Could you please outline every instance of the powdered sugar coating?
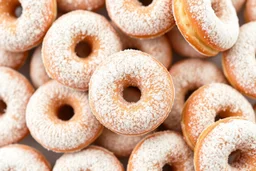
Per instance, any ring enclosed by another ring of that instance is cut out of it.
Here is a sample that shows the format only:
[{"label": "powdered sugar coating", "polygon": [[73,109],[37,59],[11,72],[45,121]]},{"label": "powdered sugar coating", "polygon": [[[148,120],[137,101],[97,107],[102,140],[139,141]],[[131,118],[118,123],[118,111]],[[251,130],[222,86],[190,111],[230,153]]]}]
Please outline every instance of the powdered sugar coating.
[{"label": "powdered sugar coating", "polygon": [[4,114],[0,114],[0,147],[9,144],[18,142],[20,140],[28,134],[28,131],[25,120],[25,112],[27,104],[34,90],[30,84],[27,79],[17,72],[11,69],[3,67],[0,67],[0,79],[1,77],[0,86],[0,99],[6,103],[7,107]]},{"label": "powdered sugar coating", "polygon": [[145,136],[146,135],[140,136],[126,136],[118,134],[115,133],[105,128],[100,136],[97,140],[96,142],[98,145],[103,147],[109,150],[119,157],[128,157],[131,153],[134,148]]},{"label": "powdered sugar coating", "polygon": [[[233,118],[229,118],[220,121],[219,123],[205,130],[202,134],[204,134],[198,143],[196,147],[195,154],[195,169],[199,171],[226,170],[243,170],[245,171],[254,170],[256,166],[256,125],[249,121],[238,119]],[[240,150],[241,154],[240,158],[235,162],[230,165],[228,163],[228,158],[231,153],[236,150]]]},{"label": "powdered sugar coating", "polygon": [[202,87],[192,94],[185,104],[182,115],[183,115],[182,122],[182,130],[188,144],[193,148],[197,142],[198,138],[202,131],[210,125],[215,122],[216,115],[219,115],[223,117],[240,116],[255,123],[255,114],[253,109],[251,105],[241,94],[231,87],[225,84],[219,83],[211,83],[213,84],[206,85]]},{"label": "powdered sugar coating", "polygon": [[0,26],[0,47],[6,50],[10,51],[19,52],[23,52],[30,49],[34,47],[41,42],[43,38],[48,29],[51,25],[55,19],[56,15],[56,0],[19,0],[22,7],[22,14],[19,18],[15,18],[8,10],[13,10],[10,6],[15,1],[11,0],[2,0],[0,3],[0,19],[1,17]]},{"label": "powdered sugar coating", "polygon": [[[58,152],[70,152],[77,151],[87,146],[97,138],[101,132],[102,128],[100,124],[92,114],[89,106],[88,97],[86,92],[80,92],[64,86],[60,84],[55,81],[49,81],[49,82],[40,87],[37,90],[31,98],[28,104],[26,114],[26,121],[31,134],[38,142],[46,148],[53,151]],[[63,105],[70,105],[74,110],[74,116],[70,120],[66,121],[61,120],[57,116],[57,110]]]},{"label": "powdered sugar coating", "polygon": [[34,51],[30,64],[30,77],[32,81],[34,86],[37,88],[39,87],[50,80],[50,79],[45,70],[45,68],[43,64],[41,53],[42,46],[40,46]]},{"label": "powdered sugar coating", "polygon": [[255,58],[256,46],[256,22],[253,22],[246,24],[241,27],[239,36],[238,40],[234,46],[223,54],[223,67],[226,76],[234,87],[244,94],[245,94],[254,98],[256,98],[256,62]]},{"label": "powdered sugar coating", "polygon": [[185,101],[185,97],[189,90],[194,90],[199,88],[204,85],[216,82],[226,83],[224,76],[220,70],[214,64],[210,62],[197,59],[188,59],[186,60],[180,61],[180,62],[172,66],[170,73],[172,75],[175,91],[176,96],[175,97],[173,108],[168,117],[164,122],[164,126],[168,128],[168,129],[172,129],[180,131],[181,129],[181,116]]},{"label": "powdered sugar coating", "polygon": [[28,146],[16,144],[15,145],[11,145],[0,148],[0,170],[2,171],[21,170],[25,171],[29,170],[38,171],[50,171],[51,167],[44,157],[44,156],[34,149]]},{"label": "powdered sugar coating", "polygon": [[65,154],[57,160],[57,161],[53,169],[53,171],[62,171],[79,170],[100,171],[98,170],[111,171],[124,171],[123,166],[113,154],[107,150],[103,148],[95,146],[91,146],[82,151],[75,153]]},{"label": "powdered sugar coating", "polygon": [[110,17],[121,30],[130,36],[140,38],[149,38],[156,37],[162,35],[171,29],[175,24],[172,12],[172,0],[153,0],[149,6],[144,6],[137,0],[106,0],[106,6]]},{"label": "powdered sugar coating", "polygon": [[91,11],[99,8],[103,6],[105,2],[105,0],[57,0],[58,4],[58,6],[61,10],[68,11],[79,10],[79,9],[83,10],[87,10]]},{"label": "powdered sugar coating", "polygon": [[[113,55],[100,66],[97,69],[93,75],[90,82],[89,96],[90,106],[93,113],[102,124],[109,129],[114,132],[127,135],[135,135],[144,134],[153,130],[161,124],[168,115],[172,107],[174,96],[174,90],[172,80],[170,75],[163,65],[158,62],[149,55],[140,51],[130,50],[126,50]],[[122,90],[128,86],[137,86],[141,91],[142,95],[140,99],[137,103],[129,103],[124,100],[122,96]]]},{"label": "powdered sugar coating", "polygon": [[123,48],[123,49],[136,48],[142,51],[151,55],[160,62],[168,69],[172,61],[172,53],[171,46],[166,36],[161,36],[157,38],[151,39],[135,39],[130,37],[124,33],[113,23],[112,24],[113,26],[118,33],[122,42]]},{"label": "powdered sugar coating", "polygon": [[[42,54],[43,61],[46,68],[46,71],[50,77],[65,85],[76,89],[83,90],[87,90],[90,78],[97,66],[105,60],[112,54],[121,50],[122,46],[120,40],[115,31],[107,20],[102,16],[98,14],[87,11],[78,10],[64,15],[59,18],[48,31],[43,43]],[[84,40],[90,41],[92,48],[92,53],[86,58],[79,58],[75,53],[75,48],[76,44]]]},{"label": "powdered sugar coating", "polygon": [[245,13],[245,18],[247,22],[254,21],[256,21],[256,2],[253,0],[247,0],[246,4]]},{"label": "powdered sugar coating", "polygon": [[23,52],[17,53],[8,51],[1,49],[0,50],[0,66],[9,67],[14,69],[18,69],[24,64],[26,59],[28,55],[28,53],[27,52]]},{"label": "powdered sugar coating", "polygon": [[173,166],[176,170],[183,171],[193,171],[193,154],[183,139],[181,135],[171,131],[165,131],[163,132],[158,132],[148,136],[139,143],[135,148],[132,153],[129,160],[128,167],[127,171],[149,171],[162,170],[162,167],[166,164]]}]

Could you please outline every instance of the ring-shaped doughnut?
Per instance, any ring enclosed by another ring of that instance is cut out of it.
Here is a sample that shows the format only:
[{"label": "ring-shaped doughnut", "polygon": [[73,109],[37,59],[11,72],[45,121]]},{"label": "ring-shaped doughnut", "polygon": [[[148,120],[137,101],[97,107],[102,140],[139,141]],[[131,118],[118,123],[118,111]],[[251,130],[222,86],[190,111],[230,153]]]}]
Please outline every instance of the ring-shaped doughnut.
[{"label": "ring-shaped doughnut", "polygon": [[186,102],[182,114],[182,131],[186,141],[193,150],[199,137],[203,130],[216,121],[216,116],[223,118],[234,116],[242,117],[255,123],[255,114],[251,104],[249,103],[247,99],[234,89],[226,84],[220,83],[213,83],[201,87],[192,94]]},{"label": "ring-shaped doughnut", "polygon": [[[101,66],[97,68],[90,81],[89,96],[90,107],[93,113],[102,124],[109,129],[114,132],[125,135],[138,135],[145,134],[157,128],[167,117],[172,107],[174,96],[174,89],[171,76],[162,64],[148,54],[139,51],[131,50],[127,50],[111,55]],[[122,95],[123,89],[130,86],[134,86],[139,88],[141,92],[141,97],[139,101],[135,103],[130,103],[125,100]]]},{"label": "ring-shaped doughnut", "polygon": [[239,25],[237,15],[231,1],[223,0],[173,0],[173,11],[177,26],[184,37],[193,47],[201,53],[207,56],[213,56],[217,55],[220,51],[224,51],[232,47],[235,43],[238,37],[239,31]]},{"label": "ring-shaped doughnut", "polygon": [[[0,24],[0,46],[2,49],[14,52],[23,52],[31,49],[39,44],[43,39],[47,31],[54,21],[56,17],[57,13],[57,9],[56,0],[5,0],[0,2],[0,19],[1,17]],[[20,4],[22,7],[22,13],[20,17],[16,18],[14,13],[15,9]]]}]

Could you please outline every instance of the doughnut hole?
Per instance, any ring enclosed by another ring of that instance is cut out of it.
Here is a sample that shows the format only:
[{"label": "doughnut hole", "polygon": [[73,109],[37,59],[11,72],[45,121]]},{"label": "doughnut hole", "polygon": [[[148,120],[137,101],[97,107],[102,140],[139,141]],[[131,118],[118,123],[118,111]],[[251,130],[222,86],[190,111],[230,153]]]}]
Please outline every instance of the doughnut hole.
[{"label": "doughnut hole", "polygon": [[2,100],[0,98],[0,115],[3,115],[6,111],[7,107],[6,103]]},{"label": "doughnut hole", "polygon": [[75,114],[74,111],[73,107],[67,104],[63,104],[65,105],[61,105],[58,110],[57,113],[58,120],[59,119],[63,121],[69,121],[74,115]]},{"label": "doughnut hole", "polygon": [[14,20],[20,17],[22,13],[22,8],[20,2],[17,0],[11,0],[13,1],[8,1],[8,3],[5,1],[0,1],[0,18],[4,16],[4,17],[8,17],[10,20]]},{"label": "doughnut hole", "polygon": [[162,171],[176,171],[176,169],[172,166],[168,164],[165,164],[163,168],[162,167]]},{"label": "doughnut hole", "polygon": [[153,1],[154,0],[139,0],[143,6],[149,6]]},{"label": "doughnut hole", "polygon": [[98,52],[97,49],[100,49],[100,46],[99,41],[96,37],[84,35],[78,35],[76,36],[78,37],[74,38],[74,42],[71,47],[74,56],[74,60],[79,60],[77,61],[84,62],[85,60],[89,60],[95,56],[97,56]]},{"label": "doughnut hole", "polygon": [[127,49],[132,50],[141,50],[135,47],[127,47],[129,48],[125,48],[124,50],[129,50]]},{"label": "doughnut hole", "polygon": [[124,101],[125,99],[126,101],[131,103],[131,102],[135,103],[139,101],[141,97],[141,92],[139,88],[138,87],[130,86],[125,88],[124,87],[123,94]]},{"label": "doughnut hole", "polygon": [[227,110],[223,111],[225,110],[222,110],[216,113],[218,114],[216,115],[214,120],[215,122],[219,120],[223,119],[227,117],[233,116],[232,113],[231,113]]},{"label": "doughnut hole", "polygon": [[184,101],[188,101],[187,100],[197,89],[198,88],[193,88],[191,89],[190,89],[186,92],[184,97]]},{"label": "doughnut hole", "polygon": [[89,56],[92,52],[92,49],[91,44],[86,41],[82,41],[78,43],[75,48],[76,55],[81,58],[85,58]]},{"label": "doughnut hole", "polygon": [[241,157],[241,153],[242,155],[241,150],[236,150],[234,151],[229,155],[228,160],[229,165],[231,165],[238,162]]}]

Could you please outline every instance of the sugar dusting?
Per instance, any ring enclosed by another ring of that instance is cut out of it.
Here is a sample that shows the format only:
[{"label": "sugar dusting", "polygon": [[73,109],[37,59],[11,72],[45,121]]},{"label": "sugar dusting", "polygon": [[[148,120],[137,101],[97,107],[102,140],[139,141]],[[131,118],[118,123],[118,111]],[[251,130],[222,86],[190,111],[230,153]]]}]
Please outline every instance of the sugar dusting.
[{"label": "sugar dusting", "polygon": [[[101,122],[105,126],[112,131],[121,133],[122,134],[136,134],[145,133],[151,131],[161,124],[171,110],[174,96],[174,92],[173,85],[170,74],[168,72],[163,66],[149,55],[139,51],[128,50],[111,55],[111,60],[108,60],[96,70],[91,79],[89,92],[90,104],[92,110],[94,114]],[[128,80],[128,84],[137,84],[141,90],[142,94],[140,101],[136,103],[127,103],[122,100],[120,93],[123,89],[123,82]]]},{"label": "sugar dusting", "polygon": [[[200,25],[200,29],[205,35],[204,39],[208,41],[215,46],[219,47],[222,49],[228,49],[234,45],[237,39],[239,32],[239,27],[238,18],[235,10],[233,6],[231,1],[223,0],[187,0],[188,10],[190,16],[194,21],[192,22],[197,22],[197,25]],[[218,12],[216,14],[212,8],[212,4],[216,4],[218,8]]]},{"label": "sugar dusting", "polygon": [[117,134],[105,128],[104,130],[98,139],[97,139],[96,143],[101,146],[109,150],[118,156],[129,156],[134,148],[138,143],[140,141],[145,137],[145,135],[139,136],[126,136]]},{"label": "sugar dusting", "polygon": [[179,170],[193,171],[193,154],[183,139],[181,135],[171,131],[166,131],[162,132],[158,132],[148,136],[138,144],[130,157],[128,165],[128,170],[139,171],[146,171],[161,170],[164,165],[167,164],[176,166],[178,171]]},{"label": "sugar dusting", "polygon": [[[237,119],[230,119],[227,123],[221,122],[200,141],[202,141],[201,146],[198,150],[195,155],[198,155],[198,163],[198,168],[195,169],[201,171],[224,170],[251,170],[255,169],[256,165],[255,161],[256,153],[256,125],[249,121]],[[247,155],[248,159],[243,159],[243,157],[237,162],[230,165],[228,163],[228,158],[231,153],[238,149]],[[249,163],[250,158],[254,160]]]},{"label": "sugar dusting", "polygon": [[82,151],[75,153],[65,154],[60,158],[57,160],[55,165],[53,169],[53,171],[61,171],[80,170],[97,171],[101,170],[108,171],[122,171],[124,170],[121,163],[118,160],[113,154],[103,148],[95,146],[90,146],[89,148],[85,149]]},{"label": "sugar dusting", "polygon": [[164,30],[168,31],[172,27],[174,26],[174,20],[172,12],[172,0],[153,0],[152,4],[147,7],[143,6],[138,0],[126,1],[128,0],[106,0],[107,9],[111,19],[126,33],[130,35],[142,36],[149,35],[156,35]]},{"label": "sugar dusting", "polygon": [[18,69],[19,67],[23,65],[27,57],[27,52],[23,52],[17,53],[8,51],[1,49],[0,50],[0,66],[9,67],[14,69]]},{"label": "sugar dusting", "polygon": [[0,86],[0,100],[3,100],[7,104],[7,108],[4,114],[0,116],[0,147],[8,144],[15,143],[26,135],[28,131],[25,120],[25,112],[27,104],[30,98],[33,93],[33,89],[29,82],[22,75],[15,71],[11,69],[3,67],[0,67],[0,79],[1,77]]},{"label": "sugar dusting", "polygon": [[[6,50],[13,51],[25,51],[30,49],[38,44],[38,43],[43,37],[48,29],[51,25],[55,18],[56,14],[56,2],[53,0],[19,0],[22,5],[23,12],[21,16],[16,20],[11,17],[9,13],[1,13],[0,16],[1,19],[0,24],[0,47]],[[7,0],[6,4],[7,2],[12,0]]]},{"label": "sugar dusting", "polygon": [[[120,40],[115,31],[110,24],[104,17],[94,13],[87,11],[78,10],[67,14],[60,17],[53,25],[48,31],[43,43],[42,54],[44,65],[46,66],[46,70],[49,76],[57,80],[63,84],[70,87],[84,90],[88,89],[88,86],[90,78],[97,66],[105,60],[112,54],[120,51],[122,49]],[[77,39],[85,39],[86,37],[90,37],[95,38],[99,45],[98,49],[93,49],[93,56],[83,59],[76,56],[71,46],[77,43]]]},{"label": "sugar dusting", "polygon": [[[60,84],[55,81],[50,81],[39,88],[34,94],[31,98],[29,102],[27,107],[26,118],[27,124],[32,136],[41,144],[46,148],[55,151],[69,151],[79,147],[81,145],[90,143],[93,139],[99,132],[101,129],[101,125],[92,114],[89,106],[88,97],[86,92],[80,92],[64,86]],[[62,121],[55,116],[57,115],[54,106],[59,104],[63,104],[65,99],[72,99],[76,104],[71,106],[74,108],[74,119],[67,121]]]},{"label": "sugar dusting", "polygon": [[202,131],[210,125],[215,122],[215,117],[218,112],[227,112],[232,113],[232,116],[241,116],[250,121],[255,122],[255,114],[251,105],[241,94],[231,87],[225,84],[217,83],[212,83],[201,88],[197,91],[201,90],[201,93],[192,95],[189,99],[186,104],[187,109],[187,113],[183,113],[184,117],[188,117],[188,123],[186,123],[187,129],[187,134],[193,138],[192,141],[194,145]]},{"label": "sugar dusting", "polygon": [[34,86],[37,88],[39,87],[50,80],[50,79],[45,70],[45,68],[43,64],[41,53],[42,46],[40,46],[39,45],[33,54],[30,65],[30,76]]},{"label": "sugar dusting", "polygon": [[113,26],[118,33],[118,35],[119,35],[123,45],[123,49],[136,48],[142,51],[151,55],[160,62],[167,68],[169,68],[170,65],[172,60],[172,53],[171,46],[166,36],[161,36],[157,38],[151,39],[135,39],[130,37],[124,33],[113,23],[112,24]]},{"label": "sugar dusting", "polygon": [[256,62],[255,58],[256,46],[256,22],[252,22],[242,26],[240,30],[240,34],[238,40],[234,46],[229,50],[224,53],[223,58],[223,67],[226,68],[230,68],[227,74],[228,78],[242,89],[242,91],[253,96],[256,96]]},{"label": "sugar dusting", "polygon": [[0,170],[3,171],[22,170],[27,171],[25,170],[38,171],[49,171],[51,170],[47,164],[43,161],[42,162],[42,157],[44,158],[39,152],[35,152],[34,149],[33,149],[28,146],[21,145],[15,144],[17,145],[11,145],[0,148]]},{"label": "sugar dusting", "polygon": [[185,100],[185,96],[188,91],[191,90],[197,89],[204,85],[216,82],[226,83],[225,78],[221,71],[217,68],[217,66],[210,62],[197,59],[187,59],[189,60],[184,60],[172,66],[170,73],[172,76],[175,89],[175,94],[176,94],[173,107],[167,119],[165,120],[164,125],[169,129],[180,130],[181,128],[181,116],[182,110],[184,106]]}]

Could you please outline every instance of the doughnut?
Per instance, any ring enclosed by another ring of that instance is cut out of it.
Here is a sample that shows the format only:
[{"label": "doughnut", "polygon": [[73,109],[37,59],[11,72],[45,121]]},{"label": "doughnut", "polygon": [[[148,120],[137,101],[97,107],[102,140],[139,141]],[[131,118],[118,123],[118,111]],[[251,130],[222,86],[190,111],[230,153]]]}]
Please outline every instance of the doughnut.
[{"label": "doughnut", "polygon": [[[200,171],[225,170],[246,170],[250,171],[255,170],[256,166],[256,125],[249,121],[233,117],[231,117],[219,121],[211,125],[204,130],[200,136],[196,145],[195,149],[194,158],[194,162],[195,170]],[[228,163],[229,155],[233,152],[238,152],[241,154],[230,164]]]},{"label": "doughnut", "polygon": [[14,144],[12,145],[5,146],[1,148],[0,149],[0,170],[3,171],[13,171],[20,170],[27,171],[31,170],[38,171],[51,171],[51,166],[49,163],[41,153],[35,149],[31,147],[24,145],[18,144]]},{"label": "doughnut", "polygon": [[247,0],[244,14],[245,18],[246,21],[248,22],[252,21],[256,21],[256,4],[255,0]]},{"label": "doughnut", "polygon": [[[0,43],[0,47],[5,50],[15,52],[23,52],[31,49],[39,44],[43,39],[47,31],[52,24],[56,17],[57,11],[56,0],[5,0],[0,2],[0,38],[1,36]],[[20,17],[15,17],[15,9],[20,5],[22,8],[22,13]]]},{"label": "doughnut", "polygon": [[105,2],[105,0],[57,0],[58,6],[59,9],[63,11],[67,11],[80,10],[90,10],[88,11],[96,10],[104,6]]},{"label": "doughnut", "polygon": [[136,38],[153,38],[158,37],[162,35],[171,30],[175,23],[172,12],[172,0],[153,0],[151,4],[147,6],[143,6],[143,4],[138,0],[106,0],[106,6],[109,16],[114,23],[125,33],[129,36]]},{"label": "doughnut", "polygon": [[32,58],[30,64],[30,77],[34,86],[37,88],[39,87],[50,80],[50,79],[45,70],[45,68],[43,64],[41,53],[42,46],[38,46],[40,47],[37,47],[32,56]]},{"label": "doughnut", "polygon": [[28,129],[26,125],[25,118],[26,107],[28,102],[34,91],[33,87],[25,77],[14,70],[9,68],[4,67],[0,67],[0,79],[1,77],[0,86],[0,147],[17,142],[24,138],[28,133]]},{"label": "doughnut", "polygon": [[26,114],[26,119],[27,125],[33,138],[44,147],[49,150],[56,152],[72,152],[80,150],[84,148],[94,141],[100,134],[103,128],[93,115],[90,110],[88,99],[88,96],[86,92],[80,92],[64,86],[53,80],[46,83],[40,87],[36,91],[31,98],[28,104]]},{"label": "doughnut", "polygon": [[91,171],[89,170],[95,171],[99,170],[110,171],[124,171],[123,165],[120,162],[112,153],[105,149],[101,147],[95,146],[91,146],[79,152],[67,154],[65,154],[58,159],[53,169],[53,171],[65,171],[76,170],[80,170]]},{"label": "doughnut", "polygon": [[96,141],[96,144],[105,148],[114,153],[116,156],[121,157],[129,157],[129,156],[134,148],[145,136],[126,136],[117,134],[105,128],[100,136]]},{"label": "doughnut", "polygon": [[186,59],[188,60],[183,60],[179,62],[172,66],[170,70],[170,74],[172,75],[175,91],[175,97],[174,104],[172,110],[169,114],[168,118],[164,121],[163,125],[167,128],[172,130],[181,131],[181,121],[182,115],[181,117],[183,107],[186,100],[186,96],[191,92],[201,87],[202,86],[207,84],[216,82],[225,83],[225,78],[221,71],[218,69],[216,65],[210,62],[201,60],[199,59]]},{"label": "doughnut", "polygon": [[181,33],[188,42],[198,51],[206,56],[216,56],[219,52],[224,51],[232,47],[235,43],[238,37],[239,31],[239,27],[238,18],[235,10],[233,6],[231,1],[223,0],[185,0],[173,0],[173,13],[177,26]]},{"label": "doughnut", "polygon": [[237,116],[242,117],[255,123],[255,116],[254,111],[250,103],[239,93],[234,89],[226,84],[220,83],[213,83],[201,87],[192,94],[186,102],[182,114],[182,123],[181,121],[182,131],[186,141],[193,150],[199,137],[203,130],[213,123],[219,118],[224,118],[233,116]]},{"label": "doughnut", "polygon": [[20,68],[25,62],[27,58],[28,54],[28,52],[19,52],[17,53],[8,51],[1,49],[0,50],[0,66],[7,67],[14,69],[16,69],[16,70]]},{"label": "doughnut", "polygon": [[[171,110],[174,98],[174,89],[171,76],[162,64],[148,54],[139,51],[131,50],[127,50],[125,51],[119,52],[112,55],[99,67],[96,70],[91,78],[89,87],[89,101],[92,112],[101,123],[107,128],[116,133],[124,135],[138,135],[145,134],[154,130],[166,119]],[[139,101],[135,103],[131,103],[124,100],[122,93],[125,88],[130,86],[133,86],[139,88],[141,92],[141,96]]]},{"label": "doughnut", "polygon": [[223,53],[222,62],[224,73],[227,78],[232,85],[234,87],[239,91],[244,94],[253,98],[256,98],[256,65],[255,58],[256,36],[256,22],[252,22],[247,24],[246,24],[241,27],[239,36],[238,40],[234,46],[229,50]]},{"label": "doughnut", "polygon": [[146,138],[139,142],[133,151],[129,159],[127,171],[153,170],[161,170],[166,165],[170,165],[173,170],[184,171],[194,171],[193,166],[193,154],[183,139],[181,135],[175,132],[171,131],[165,131],[161,132],[157,132],[153,134],[147,136]]},{"label": "doughnut", "polygon": [[239,12],[243,6],[245,2],[245,0],[232,0],[233,5],[235,8],[237,12]]},{"label": "doughnut", "polygon": [[172,60],[172,53],[171,46],[166,36],[164,35],[154,39],[147,39],[141,40],[132,38],[128,36],[124,33],[113,23],[112,24],[117,32],[118,32],[118,34],[121,39],[123,47],[123,50],[128,49],[137,49],[142,51],[151,55],[160,62],[167,68],[169,68],[171,64]]},{"label": "doughnut", "polygon": [[179,56],[194,58],[205,58],[208,56],[205,56],[196,51],[183,37],[177,27],[174,27],[171,31],[167,33],[167,35],[170,41],[171,45],[171,46],[177,54],[181,55]]},{"label": "doughnut", "polygon": [[[49,76],[64,85],[72,88],[85,91],[88,90],[89,81],[96,67],[108,58],[112,54],[121,51],[122,45],[119,37],[109,22],[102,16],[98,14],[87,11],[77,10],[64,15],[59,18],[56,21],[49,30],[44,38],[42,50],[42,56],[44,65]],[[81,42],[85,42],[89,44],[92,52],[85,58],[79,58],[76,53],[74,47]]]}]

